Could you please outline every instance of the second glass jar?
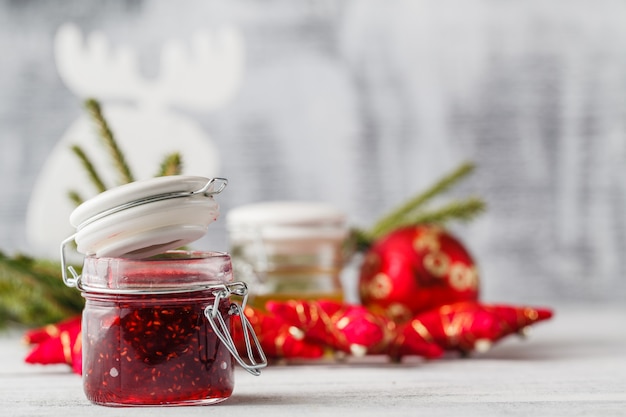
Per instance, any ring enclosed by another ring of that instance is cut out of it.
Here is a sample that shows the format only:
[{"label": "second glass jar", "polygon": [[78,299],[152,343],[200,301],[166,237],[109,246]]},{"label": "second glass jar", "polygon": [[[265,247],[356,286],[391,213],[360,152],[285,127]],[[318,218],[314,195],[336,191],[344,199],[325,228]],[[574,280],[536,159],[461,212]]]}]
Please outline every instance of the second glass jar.
[{"label": "second glass jar", "polygon": [[347,235],[344,214],[330,205],[318,203],[288,201],[290,202],[265,202],[238,207],[228,212],[227,221],[234,267],[238,278],[250,284],[251,302],[254,306],[262,308],[267,300],[310,299],[331,299],[339,301],[343,300],[343,290],[341,282],[341,274],[344,263],[344,242]]}]

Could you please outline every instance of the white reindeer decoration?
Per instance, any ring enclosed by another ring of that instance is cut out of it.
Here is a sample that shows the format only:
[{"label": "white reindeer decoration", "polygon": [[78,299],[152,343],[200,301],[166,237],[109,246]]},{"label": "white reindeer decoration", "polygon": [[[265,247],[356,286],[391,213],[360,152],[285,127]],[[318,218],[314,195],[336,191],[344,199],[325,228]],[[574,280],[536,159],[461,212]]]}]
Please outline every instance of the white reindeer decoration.
[{"label": "white reindeer decoration", "polygon": [[[59,28],[55,41],[55,55],[60,76],[69,89],[81,99],[92,96],[102,102],[104,113],[137,180],[154,176],[165,155],[179,151],[183,157],[184,173],[212,177],[219,172],[218,152],[208,135],[190,118],[173,112],[167,107],[173,105],[198,111],[210,111],[220,107],[237,92],[241,81],[244,63],[244,48],[240,33],[232,28],[221,29],[212,36],[202,33],[194,38],[189,49],[178,43],[170,42],[165,45],[161,54],[160,75],[157,79],[147,80],[140,75],[133,50],[123,47],[113,50],[101,33],[93,33],[84,44],[82,34],[76,26],[67,24]],[[33,190],[27,214],[27,235],[35,253],[41,256],[58,256],[58,245],[71,231],[68,221],[69,214],[74,208],[67,195],[68,190],[76,190],[86,198],[96,194],[70,147],[75,144],[86,151],[108,186],[117,185],[107,156],[91,122],[85,114],[73,123],[56,146],[43,167]]]}]

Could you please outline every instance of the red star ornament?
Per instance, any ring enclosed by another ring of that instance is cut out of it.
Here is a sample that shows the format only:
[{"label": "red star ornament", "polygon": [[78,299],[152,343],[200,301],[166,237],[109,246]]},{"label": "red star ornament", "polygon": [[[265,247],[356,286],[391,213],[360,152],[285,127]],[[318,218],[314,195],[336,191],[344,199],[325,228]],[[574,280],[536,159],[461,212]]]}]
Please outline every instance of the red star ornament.
[{"label": "red star ornament", "polygon": [[31,345],[37,344],[54,337],[58,337],[62,331],[70,330],[76,328],[77,326],[80,328],[82,317],[81,315],[77,315],[54,324],[50,324],[37,328],[29,330],[25,332],[22,339],[24,343]]},{"label": "red star ornament", "polygon": [[[293,300],[286,302],[267,302],[267,309],[301,331],[306,339],[316,343],[324,344],[334,350],[358,356],[363,356],[369,354],[389,354],[396,337],[397,327],[396,323],[382,315],[370,312],[364,306],[344,304],[334,301],[303,301]],[[424,341],[420,344],[414,337],[414,342],[410,353],[427,357],[435,357],[441,355],[441,350],[437,345]]]},{"label": "red star ornament", "polygon": [[444,229],[433,225],[418,225],[397,229],[374,243],[366,253],[359,275],[359,291],[362,304],[373,311],[384,313],[398,322],[407,321],[416,314],[446,304],[463,301],[477,301],[479,293],[479,277],[477,269],[471,256],[459,241]]},{"label": "red star ornament", "polygon": [[514,333],[524,335],[529,327],[533,324],[542,321],[550,319],[553,315],[553,310],[546,308],[540,308],[504,305],[500,304],[483,304],[483,308],[498,316],[501,321],[502,336]]},{"label": "red star ornament", "polygon": [[72,367],[73,372],[80,375],[82,372],[82,349],[81,326],[81,316],[76,316],[55,325],[49,325],[26,332],[23,339],[28,343],[35,345],[25,359],[25,362],[33,364],[67,364]]},{"label": "red star ornament", "polygon": [[404,326],[398,353],[401,357],[407,346],[416,338],[435,343],[445,350],[452,350],[467,354],[475,350],[481,352],[488,350],[493,344],[510,334],[518,332],[535,323],[549,319],[552,315],[552,311],[544,308],[523,307],[483,304],[476,302],[459,302],[438,307],[429,311],[418,314]]},{"label": "red star ornament", "polygon": [[[306,341],[301,333],[284,321],[272,314],[247,306],[244,310],[244,314],[252,326],[259,340],[261,347],[268,358],[275,359],[314,359],[322,357],[324,353],[323,347]],[[246,347],[240,320],[236,315],[231,322],[231,332],[237,348],[241,352],[246,352]]]}]

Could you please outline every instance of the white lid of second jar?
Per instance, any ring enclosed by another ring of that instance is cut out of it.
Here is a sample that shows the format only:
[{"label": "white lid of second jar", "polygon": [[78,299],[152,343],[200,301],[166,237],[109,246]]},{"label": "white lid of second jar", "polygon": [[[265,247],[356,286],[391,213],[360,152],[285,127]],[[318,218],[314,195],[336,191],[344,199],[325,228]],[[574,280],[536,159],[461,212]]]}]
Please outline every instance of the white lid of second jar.
[{"label": "white lid of second jar", "polygon": [[321,238],[344,239],[347,233],[345,214],[333,206],[325,203],[300,201],[269,201],[240,206],[229,211],[226,215],[226,224],[232,239],[256,238],[261,237],[265,239],[296,239]]}]

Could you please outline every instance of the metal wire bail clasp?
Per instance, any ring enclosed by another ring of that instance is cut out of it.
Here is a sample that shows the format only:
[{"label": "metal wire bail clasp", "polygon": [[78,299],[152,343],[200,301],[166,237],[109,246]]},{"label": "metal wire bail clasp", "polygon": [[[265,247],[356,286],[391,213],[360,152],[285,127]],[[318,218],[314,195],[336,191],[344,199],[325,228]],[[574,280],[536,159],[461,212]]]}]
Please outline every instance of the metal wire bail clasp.
[{"label": "metal wire bail clasp", "polygon": [[[66,250],[67,245],[74,241],[75,235],[72,235],[64,240],[61,245],[60,249],[61,261],[62,277],[64,282],[66,286],[73,288],[79,288],[80,275],[76,271],[72,265],[68,266],[67,263],[65,250]],[[68,271],[71,273],[72,277],[68,277]]]},{"label": "metal wire bail clasp", "polygon": [[[204,313],[210,324],[214,332],[239,364],[241,366],[250,373],[256,376],[260,375],[260,369],[267,366],[267,360],[252,326],[244,314],[244,310],[247,302],[248,292],[246,284],[242,282],[237,282],[217,287],[219,288],[214,291],[215,300],[213,305],[209,305],[205,308]],[[235,315],[241,319],[242,332],[246,348],[247,361],[244,360],[238,352],[228,326],[219,310],[220,301],[230,296],[231,294],[242,296],[243,300],[241,305],[232,302],[227,313],[232,316]]]}]

